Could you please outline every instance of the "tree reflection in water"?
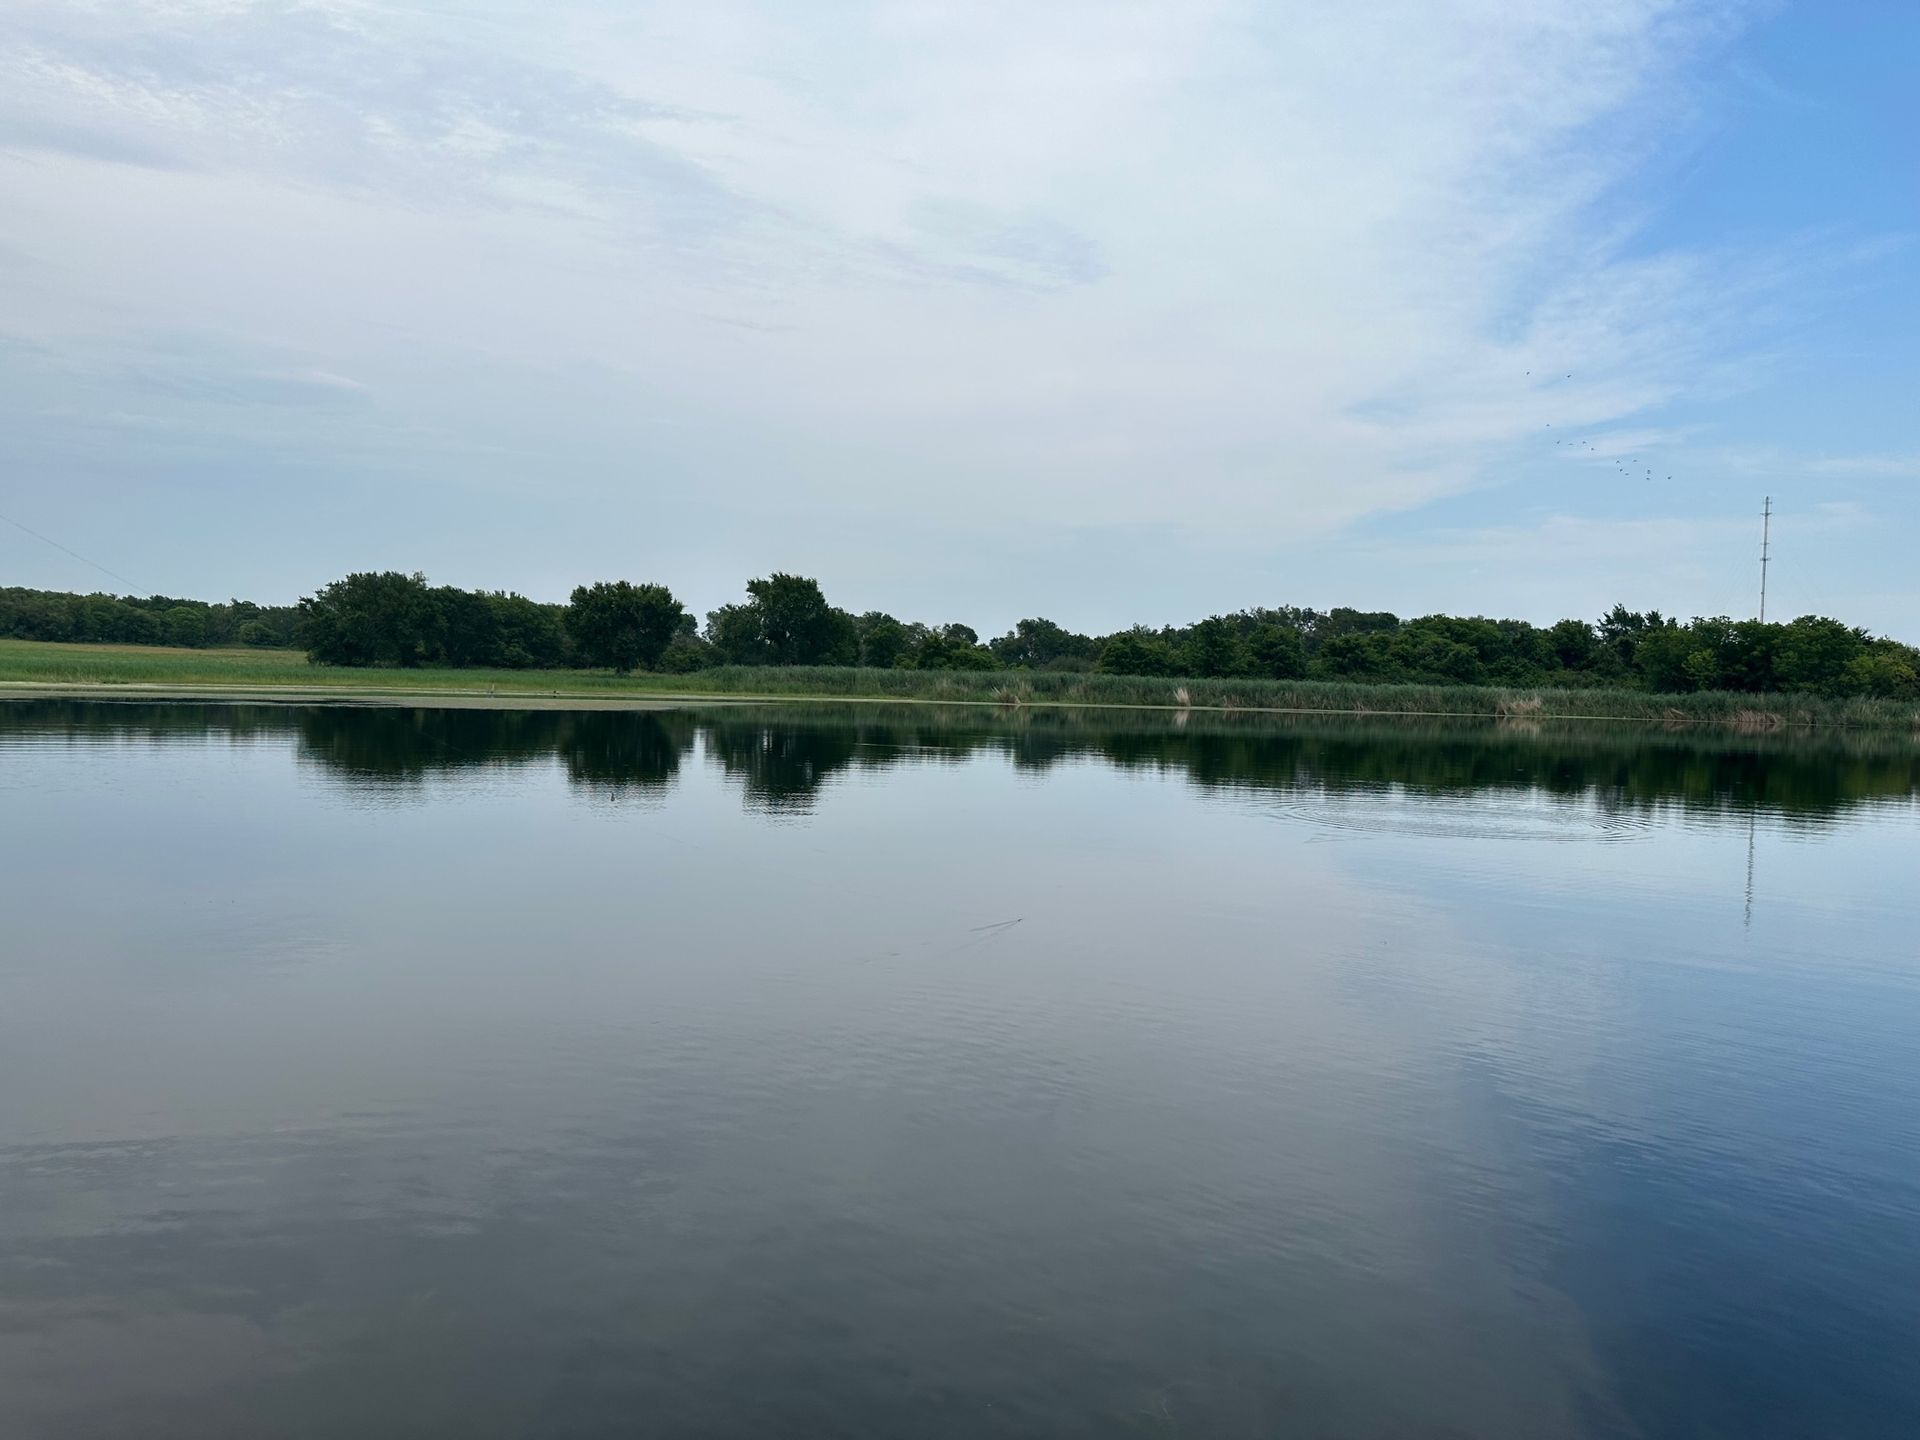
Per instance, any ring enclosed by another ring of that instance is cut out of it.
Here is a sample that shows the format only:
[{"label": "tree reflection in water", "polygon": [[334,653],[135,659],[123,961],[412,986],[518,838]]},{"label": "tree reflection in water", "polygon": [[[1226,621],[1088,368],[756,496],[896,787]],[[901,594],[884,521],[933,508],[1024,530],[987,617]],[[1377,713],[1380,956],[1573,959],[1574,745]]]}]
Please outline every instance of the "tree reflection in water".
[{"label": "tree reflection in water", "polygon": [[1132,712],[833,705],[732,706],[706,710],[516,710],[349,704],[291,705],[46,700],[0,703],[0,733],[63,733],[75,740],[256,741],[290,737],[301,759],[341,785],[405,790],[447,773],[559,763],[574,786],[613,798],[664,794],[696,749],[738,786],[751,810],[776,815],[808,814],[841,772],[992,757],[1032,773],[1089,758],[1122,770],[1172,775],[1204,789],[1293,798],[1391,793],[1464,797],[1491,792],[1590,803],[1619,816],[1675,805],[1702,815],[1742,816],[1761,811],[1816,824],[1864,804],[1910,801],[1920,792],[1920,744],[1900,734],[1731,734],[1630,725],[1517,726],[1486,722]]}]

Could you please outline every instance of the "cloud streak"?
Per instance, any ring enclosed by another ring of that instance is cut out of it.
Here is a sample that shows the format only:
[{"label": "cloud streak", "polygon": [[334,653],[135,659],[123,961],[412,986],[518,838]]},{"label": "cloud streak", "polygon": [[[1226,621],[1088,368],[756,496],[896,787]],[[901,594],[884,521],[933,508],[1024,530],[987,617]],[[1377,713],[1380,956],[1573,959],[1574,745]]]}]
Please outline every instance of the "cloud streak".
[{"label": "cloud streak", "polygon": [[[676,524],[733,525],[732,563],[758,562],[777,529],[800,555],[848,561],[827,537],[850,518],[900,514],[980,535],[1146,529],[1214,550],[1302,545],[1488,485],[1551,428],[1610,432],[1610,451],[1635,449],[1690,394],[1739,388],[1758,350],[1757,316],[1782,277],[1765,258],[1646,246],[1634,218],[1605,202],[1685,111],[1684,69],[1734,31],[1736,8],[1667,0],[1334,4],[1331,0],[857,5],[483,5],[452,12],[338,1],[289,5],[25,4],[0,23],[0,161],[11,196],[0,245],[38,263],[0,271],[11,337],[91,375],[67,407],[112,406],[153,387],[151,369],[114,380],[84,359],[171,336],[177,423],[243,449],[262,434],[396,485],[452,467],[484,494],[565,482],[615,516],[651,517],[660,561],[689,545]],[[234,414],[244,403],[331,406],[327,437]],[[25,445],[57,467],[63,435],[27,414]],[[273,357],[183,378],[216,354]]]}]

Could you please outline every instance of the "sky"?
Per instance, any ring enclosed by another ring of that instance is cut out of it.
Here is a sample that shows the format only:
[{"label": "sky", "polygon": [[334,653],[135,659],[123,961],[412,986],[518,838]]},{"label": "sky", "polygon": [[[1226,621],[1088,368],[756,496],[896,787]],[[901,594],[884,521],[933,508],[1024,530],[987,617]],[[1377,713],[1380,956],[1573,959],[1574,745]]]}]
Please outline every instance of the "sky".
[{"label": "sky", "polygon": [[817,575],[835,604],[996,633],[1033,614],[1092,632],[1280,603],[1556,619],[1625,604],[1685,615],[1754,612],[1763,496],[1775,506],[1769,615],[1817,612],[1920,641],[1920,7],[1910,0],[1738,3],[1734,0],[1143,0],[433,4],[10,0],[0,24],[0,584],[286,602],[352,570],[391,569],[553,601],[593,579],[660,580],[702,612],[773,569]]}]

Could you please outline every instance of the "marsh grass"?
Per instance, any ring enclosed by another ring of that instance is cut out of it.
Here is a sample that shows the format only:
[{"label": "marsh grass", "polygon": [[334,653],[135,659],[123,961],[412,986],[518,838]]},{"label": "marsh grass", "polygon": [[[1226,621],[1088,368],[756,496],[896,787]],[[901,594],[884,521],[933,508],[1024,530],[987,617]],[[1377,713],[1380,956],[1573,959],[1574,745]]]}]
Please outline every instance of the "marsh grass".
[{"label": "marsh grass", "polygon": [[1080,673],[920,671],[831,667],[722,667],[686,675],[646,674],[618,677],[607,672],[431,669],[361,669],[310,665],[300,651],[245,649],[207,650],[0,640],[0,683],[21,686],[123,686],[153,691],[283,689],[303,695],[378,696],[434,695],[616,699],[623,696],[686,699],[739,697],[1210,710],[1343,712],[1349,715],[1632,720],[1746,729],[1821,726],[1915,730],[1920,722],[1912,702],[1715,692],[1671,696],[1624,689],[1556,689],[1544,697],[1534,691],[1503,687],[1232,679],[1169,679]]}]

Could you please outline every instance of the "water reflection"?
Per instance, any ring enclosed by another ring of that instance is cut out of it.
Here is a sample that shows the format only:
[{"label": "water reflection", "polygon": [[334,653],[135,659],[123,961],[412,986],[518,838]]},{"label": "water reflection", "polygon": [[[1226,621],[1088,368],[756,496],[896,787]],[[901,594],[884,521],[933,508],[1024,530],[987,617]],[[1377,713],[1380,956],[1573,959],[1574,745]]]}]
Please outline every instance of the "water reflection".
[{"label": "water reflection", "polygon": [[1920,1283],[1920,976],[1912,953],[1915,761],[1908,741],[1231,717],[794,707],[649,712],[39,703],[0,709],[0,1436],[692,1435],[1723,1436],[1912,1436],[1920,1386],[1910,1355]]},{"label": "water reflection", "polygon": [[413,786],[441,773],[561,762],[575,785],[609,797],[657,792],[671,785],[696,749],[736,783],[750,811],[805,815],[840,773],[999,754],[1020,771],[1041,774],[1061,764],[1093,760],[1120,770],[1170,775],[1202,788],[1301,802],[1354,801],[1338,818],[1324,810],[1309,815],[1352,829],[1383,823],[1365,805],[1384,796],[1487,798],[1491,794],[1581,803],[1604,817],[1594,832],[1622,836],[1634,818],[1671,805],[1703,818],[1769,814],[1803,822],[1833,818],[1862,805],[1911,801],[1920,791],[1920,746],[1901,735],[1731,735],[1635,726],[1554,727],[1374,719],[851,706],[733,706],[710,710],[500,710],[349,705],[183,705],[47,700],[0,705],[0,735],[170,739],[291,737],[302,758],[348,786]]}]

